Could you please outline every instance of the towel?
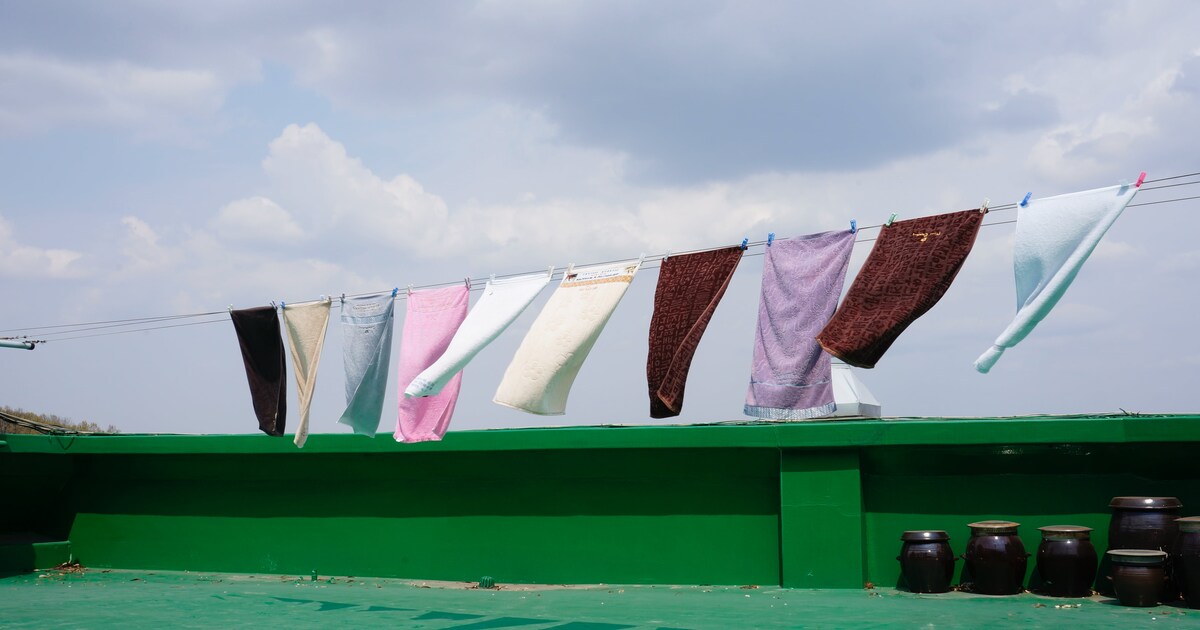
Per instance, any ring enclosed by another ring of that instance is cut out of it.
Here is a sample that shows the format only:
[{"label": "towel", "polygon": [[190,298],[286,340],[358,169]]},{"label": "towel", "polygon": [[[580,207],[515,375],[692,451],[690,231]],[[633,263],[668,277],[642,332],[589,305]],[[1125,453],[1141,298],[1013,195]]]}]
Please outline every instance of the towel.
[{"label": "towel", "polygon": [[847,230],[809,235],[776,242],[766,249],[750,382],[745,400],[744,413],[753,417],[791,420],[824,417],[836,411],[833,393],[831,359],[814,338],[830,319],[842,290],[856,234]]},{"label": "towel", "polygon": [[371,436],[376,434],[380,422],[389,368],[394,317],[394,298],[390,296],[346,299],[342,305],[343,356],[346,375],[346,391],[347,407],[337,422],[351,426],[355,433]]},{"label": "towel", "polygon": [[655,294],[653,314],[650,325],[647,370],[651,418],[677,417],[681,412],[687,376],[700,340],[717,306],[723,297],[743,253],[739,246],[724,249],[670,257],[662,262]]},{"label": "towel", "polygon": [[405,396],[420,397],[435,395],[483,349],[502,334],[529,305],[549,282],[550,274],[540,273],[535,275],[489,280],[481,296],[460,326],[443,354],[431,365],[419,374],[405,389]]},{"label": "towel", "polygon": [[273,306],[230,311],[240,346],[253,404],[260,430],[272,436],[283,436],[286,416],[286,394],[284,352],[278,316]]},{"label": "towel", "polygon": [[873,368],[885,352],[907,327],[936,304],[948,289],[972,248],[984,216],[978,209],[900,221],[883,228],[871,252],[837,311],[817,338],[822,347],[834,356],[855,367]]},{"label": "towel", "polygon": [[295,375],[300,406],[300,419],[295,433],[294,442],[297,447],[303,447],[308,435],[310,408],[330,314],[330,301],[323,301],[292,305],[285,305],[281,308],[293,364],[293,371]]},{"label": "towel", "polygon": [[637,261],[570,270],[534,322],[506,371],[494,399],[496,403],[531,413],[545,415],[563,415],[572,384],[588,354],[626,291],[641,263]]},{"label": "towel", "polygon": [[1017,299],[1017,315],[991,347],[978,358],[974,365],[979,372],[987,373],[1005,350],[1021,342],[1054,307],[1073,281],[1082,266],[1105,234],[1137,192],[1138,188],[1133,186],[1114,186],[1031,201],[1018,211],[1014,250],[1014,269]]},{"label": "towel", "polygon": [[[444,353],[468,313],[469,290],[466,285],[439,289],[418,291],[408,293],[406,315],[402,336],[398,369],[399,387],[403,388]],[[440,440],[447,429],[459,394],[462,371],[457,371],[436,396],[416,398],[401,396],[398,405],[398,416],[394,437],[399,442],[416,442]]]}]

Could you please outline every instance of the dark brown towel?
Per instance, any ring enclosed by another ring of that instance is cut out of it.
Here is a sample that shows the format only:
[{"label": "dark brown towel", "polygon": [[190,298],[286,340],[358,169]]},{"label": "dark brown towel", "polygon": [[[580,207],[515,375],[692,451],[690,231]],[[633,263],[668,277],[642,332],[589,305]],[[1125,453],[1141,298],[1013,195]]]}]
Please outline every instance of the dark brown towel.
[{"label": "dark brown towel", "polygon": [[650,328],[647,370],[651,418],[677,417],[681,412],[687,375],[699,342],[717,306],[724,294],[743,253],[739,246],[719,250],[669,257],[660,267]]},{"label": "dark brown towel", "polygon": [[286,413],[285,358],[279,319],[274,308],[269,306],[231,311],[231,317],[238,337],[253,403],[261,431],[273,436],[282,436],[284,432]]},{"label": "dark brown towel", "polygon": [[870,254],[834,316],[816,338],[827,352],[853,366],[872,368],[904,330],[939,301],[951,284],[973,246],[984,215],[978,209],[896,222],[883,228]]}]

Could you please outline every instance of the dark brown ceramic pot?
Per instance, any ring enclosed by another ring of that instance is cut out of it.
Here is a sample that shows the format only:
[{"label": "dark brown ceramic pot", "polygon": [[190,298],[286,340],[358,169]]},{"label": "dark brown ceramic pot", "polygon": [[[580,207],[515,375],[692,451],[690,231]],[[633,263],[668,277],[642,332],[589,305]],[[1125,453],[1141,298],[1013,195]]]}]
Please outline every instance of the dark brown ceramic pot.
[{"label": "dark brown ceramic pot", "polygon": [[955,560],[949,541],[949,535],[943,530],[919,530],[904,532],[901,538],[903,545],[898,559],[905,582],[912,593],[943,593],[949,591],[953,577]]},{"label": "dark brown ceramic pot", "polygon": [[[1182,503],[1175,497],[1118,496],[1111,499],[1110,506],[1113,511],[1110,521],[1108,539],[1108,549],[1156,549],[1169,552],[1173,549],[1178,530],[1175,520],[1181,516]],[[1099,591],[1112,596],[1112,582],[1103,578],[1096,583]],[[1175,599],[1176,595],[1168,583],[1162,595],[1163,601]],[[1102,565],[1101,574],[1105,576],[1111,575],[1111,569]],[[1169,557],[1166,564],[1169,575],[1171,561]]]},{"label": "dark brown ceramic pot", "polygon": [[1173,554],[1173,568],[1175,585],[1181,592],[1188,606],[1194,609],[1200,609],[1200,517],[1188,517],[1175,520],[1180,529]]},{"label": "dark brown ceramic pot", "polygon": [[972,591],[979,594],[996,595],[1010,595],[1021,593],[1029,555],[1017,533],[1018,522],[991,520],[968,524],[972,533],[963,556]]},{"label": "dark brown ceramic pot", "polygon": [[1157,605],[1160,601],[1166,579],[1165,564],[1167,553],[1159,550],[1120,549],[1107,552],[1112,561],[1113,570],[1112,581],[1116,597],[1123,606],[1148,607]]},{"label": "dark brown ceramic pot", "polygon": [[1171,550],[1179,528],[1174,521],[1181,516],[1182,503],[1175,497],[1149,497],[1119,496],[1112,499],[1110,506],[1113,510],[1109,528],[1108,549],[1148,549]]},{"label": "dark brown ceramic pot", "polygon": [[1069,525],[1041,527],[1042,539],[1037,551],[1036,567],[1042,582],[1041,590],[1046,594],[1056,597],[1086,597],[1091,594],[1097,568],[1097,554],[1090,540],[1092,528]]}]

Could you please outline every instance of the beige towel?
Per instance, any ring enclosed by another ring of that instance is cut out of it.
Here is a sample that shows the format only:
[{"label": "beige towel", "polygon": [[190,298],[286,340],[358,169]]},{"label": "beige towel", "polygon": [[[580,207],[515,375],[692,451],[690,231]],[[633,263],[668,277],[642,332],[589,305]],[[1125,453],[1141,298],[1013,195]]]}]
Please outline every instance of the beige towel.
[{"label": "beige towel", "polygon": [[494,398],[496,403],[531,413],[545,415],[560,415],[564,413],[569,391],[584,361],[627,289],[640,265],[638,261],[570,270],[536,319],[508,367]]},{"label": "beige towel", "polygon": [[300,406],[300,418],[293,441],[298,448],[304,446],[308,433],[310,407],[330,314],[330,301],[324,301],[296,304],[285,304],[282,310],[295,375]]}]

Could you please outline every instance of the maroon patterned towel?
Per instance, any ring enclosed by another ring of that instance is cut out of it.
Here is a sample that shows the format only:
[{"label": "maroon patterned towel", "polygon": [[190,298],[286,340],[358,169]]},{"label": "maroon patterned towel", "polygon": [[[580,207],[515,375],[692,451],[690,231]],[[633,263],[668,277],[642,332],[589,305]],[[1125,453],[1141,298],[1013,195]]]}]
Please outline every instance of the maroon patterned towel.
[{"label": "maroon patterned towel", "polygon": [[273,436],[282,436],[285,428],[286,408],[285,357],[279,319],[274,307],[266,306],[232,311],[231,316],[239,342],[255,411],[261,431]]},{"label": "maroon patterned towel", "polygon": [[726,290],[743,253],[739,246],[717,250],[669,257],[660,268],[649,335],[649,350],[647,362],[647,374],[650,402],[651,418],[677,417],[681,412],[686,381],[690,365],[704,331]]},{"label": "maroon patterned towel", "polygon": [[834,316],[816,338],[827,352],[856,367],[872,368],[903,331],[938,302],[951,284],[973,246],[984,215],[978,209],[895,222],[892,226],[883,228],[870,254]]}]

